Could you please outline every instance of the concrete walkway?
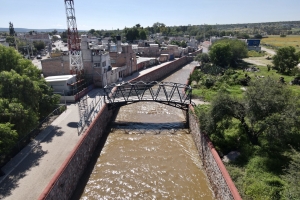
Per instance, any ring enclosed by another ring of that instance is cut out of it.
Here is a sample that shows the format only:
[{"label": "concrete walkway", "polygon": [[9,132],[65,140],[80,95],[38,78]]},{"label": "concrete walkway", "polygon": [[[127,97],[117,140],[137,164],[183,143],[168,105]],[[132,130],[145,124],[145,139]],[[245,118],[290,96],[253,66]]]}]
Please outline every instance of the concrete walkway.
[{"label": "concrete walkway", "polygon": [[[6,174],[0,178],[0,199],[11,200],[32,200],[37,199],[49,182],[55,173],[60,167],[79,140],[82,135],[78,135],[77,129],[77,125],[79,118],[78,106],[75,104],[69,104],[66,111],[53,121],[50,126],[43,131],[26,147],[8,163],[1,170]],[[154,70],[167,64],[167,62],[160,65],[154,66],[135,73],[131,76],[124,78],[123,81],[128,81]],[[91,102],[97,93],[102,91],[102,89],[94,89],[88,93],[88,102]]]}]

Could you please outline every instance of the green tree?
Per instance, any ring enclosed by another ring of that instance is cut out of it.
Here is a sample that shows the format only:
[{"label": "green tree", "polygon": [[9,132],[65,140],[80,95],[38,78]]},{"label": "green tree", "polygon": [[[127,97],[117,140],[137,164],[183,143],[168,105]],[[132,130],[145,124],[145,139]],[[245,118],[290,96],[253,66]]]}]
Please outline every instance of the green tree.
[{"label": "green tree", "polygon": [[218,135],[227,128],[233,119],[238,120],[240,125],[240,129],[247,137],[252,144],[259,144],[259,137],[264,136],[274,143],[280,143],[291,142],[291,136],[299,133],[300,129],[299,121],[300,123],[299,103],[296,97],[293,96],[291,91],[284,85],[275,80],[268,78],[260,80],[250,83],[250,86],[248,87],[242,100],[233,98],[225,93],[219,93],[211,104],[211,109],[206,113],[200,116],[202,129],[209,133]]},{"label": "green tree", "polygon": [[11,129],[13,128],[13,125],[9,123],[0,123],[0,154],[3,155],[4,155],[9,152],[10,149],[14,146],[16,141],[17,141],[18,135],[16,131]]},{"label": "green tree", "polygon": [[13,36],[7,36],[6,38],[6,42],[9,43],[9,46],[15,46],[15,37]]},{"label": "green tree", "polygon": [[210,58],[208,54],[206,53],[201,53],[203,54],[198,54],[194,59],[194,60],[202,63],[202,64],[210,62]]},{"label": "green tree", "polygon": [[59,40],[59,38],[55,35],[53,36],[52,37],[52,41],[54,41],[55,42]]},{"label": "green tree", "polygon": [[88,33],[94,35],[96,31],[94,30],[96,29],[92,29],[88,31]]},{"label": "green tree", "polygon": [[139,32],[139,35],[140,39],[145,40],[147,39],[146,31],[143,29],[142,28]]},{"label": "green tree", "polygon": [[297,200],[295,199],[300,199],[300,153],[298,152],[294,149],[292,149],[292,153],[293,153],[291,162],[290,163],[287,169],[285,170],[286,174],[283,178],[288,184],[285,195],[286,199]]},{"label": "green tree", "polygon": [[213,63],[218,66],[222,67],[226,67],[229,66],[230,62],[231,62],[232,54],[231,48],[229,44],[227,43],[215,43],[211,48],[209,52],[209,55],[211,59],[212,63]]},{"label": "green tree", "polygon": [[23,59],[21,55],[11,48],[0,46],[0,114],[0,123],[4,124],[6,123],[10,123],[12,129],[17,131],[19,138],[30,131],[37,123],[40,118],[46,115],[46,111],[48,114],[58,102],[59,96],[53,94],[51,89],[40,75],[41,71],[34,66],[30,61]]},{"label": "green tree", "polygon": [[[36,41],[34,42],[33,43],[34,46],[39,52],[40,50],[45,48],[45,43],[42,41]],[[54,35],[53,37],[55,37]]]},{"label": "green tree", "polygon": [[277,53],[273,57],[273,63],[275,67],[279,72],[284,73],[290,73],[293,68],[298,64],[300,58],[298,53],[296,53],[296,49],[294,47],[290,46],[286,47],[283,47],[278,49]]}]

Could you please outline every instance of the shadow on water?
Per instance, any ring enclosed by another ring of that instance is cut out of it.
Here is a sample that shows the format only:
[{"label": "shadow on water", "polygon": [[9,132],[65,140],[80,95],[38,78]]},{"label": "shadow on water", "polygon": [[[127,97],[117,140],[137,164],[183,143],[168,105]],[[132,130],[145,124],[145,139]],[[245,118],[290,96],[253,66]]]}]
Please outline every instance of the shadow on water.
[{"label": "shadow on water", "polygon": [[84,191],[85,187],[87,184],[94,168],[105,144],[110,133],[112,128],[112,122],[116,119],[119,109],[117,109],[115,110],[110,123],[107,127],[95,149],[91,158],[88,164],[85,169],[84,173],[81,176],[76,187],[75,192],[74,190],[72,197],[69,199],[74,200],[79,200]]},{"label": "shadow on water", "polygon": [[105,133],[104,133],[97,146],[84,172],[79,180],[79,181],[75,190],[71,198],[73,200],[79,200],[84,191],[86,185],[89,180],[90,176],[91,175],[95,165],[96,165],[97,161],[106,142],[109,134],[111,131],[111,127],[107,128]]}]

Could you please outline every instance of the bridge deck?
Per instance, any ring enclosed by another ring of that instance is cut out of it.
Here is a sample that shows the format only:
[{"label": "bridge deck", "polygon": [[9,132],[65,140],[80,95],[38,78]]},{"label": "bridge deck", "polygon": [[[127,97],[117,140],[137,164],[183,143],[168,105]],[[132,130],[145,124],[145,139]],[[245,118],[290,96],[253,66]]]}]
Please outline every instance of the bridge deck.
[{"label": "bridge deck", "polygon": [[186,109],[189,104],[191,104],[191,98],[192,90],[191,86],[183,84],[168,82],[159,82],[155,81],[147,83],[139,81],[139,82],[131,83],[127,82],[119,84],[115,84],[105,87],[105,103],[111,104],[115,106],[119,106],[124,104],[137,102],[142,101],[151,101],[174,105],[178,106],[183,109]]}]

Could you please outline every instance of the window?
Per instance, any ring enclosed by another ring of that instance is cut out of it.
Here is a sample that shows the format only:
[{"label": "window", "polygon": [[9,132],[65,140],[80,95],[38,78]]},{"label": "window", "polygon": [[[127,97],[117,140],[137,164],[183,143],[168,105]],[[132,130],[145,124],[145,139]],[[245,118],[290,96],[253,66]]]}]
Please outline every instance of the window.
[{"label": "window", "polygon": [[116,62],[116,60],[112,59],[111,60],[111,64],[115,64]]},{"label": "window", "polygon": [[105,67],[106,65],[106,61],[103,61],[102,63],[102,67]]},{"label": "window", "polygon": [[101,66],[100,63],[94,63],[94,67],[100,67]]}]

